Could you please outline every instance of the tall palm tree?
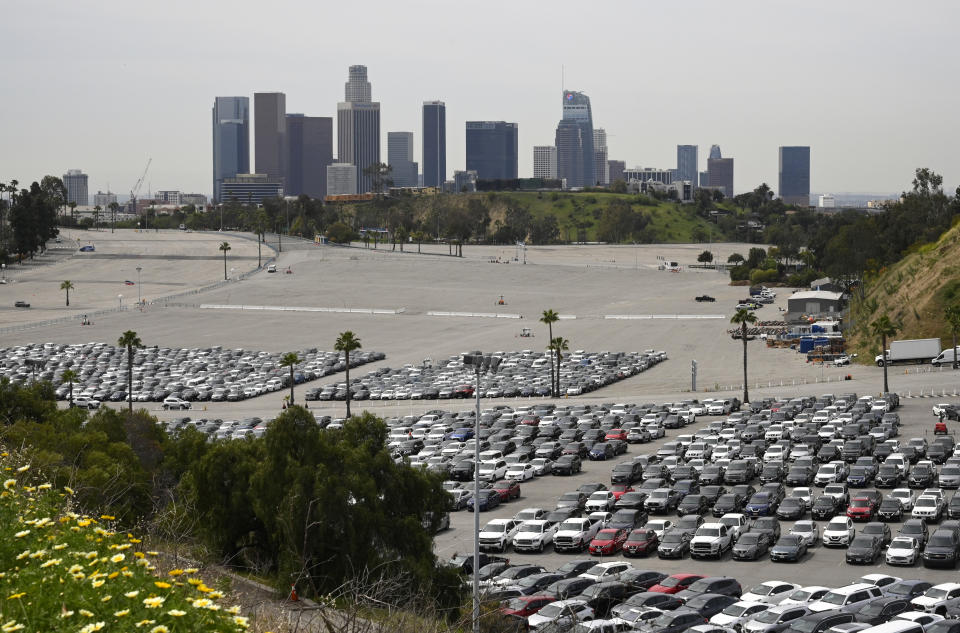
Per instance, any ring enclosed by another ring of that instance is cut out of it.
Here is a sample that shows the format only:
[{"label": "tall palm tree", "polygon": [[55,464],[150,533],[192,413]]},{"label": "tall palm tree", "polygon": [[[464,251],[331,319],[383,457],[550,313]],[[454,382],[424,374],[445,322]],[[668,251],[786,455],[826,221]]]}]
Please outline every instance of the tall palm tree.
[{"label": "tall palm tree", "polygon": [[871,333],[881,338],[881,355],[884,359],[882,364],[883,368],[884,382],[884,393],[889,392],[888,381],[888,364],[886,356],[887,344],[887,339],[896,335],[901,329],[901,324],[892,322],[887,314],[884,314],[870,324]]},{"label": "tall palm tree", "polygon": [[958,330],[960,330],[960,305],[957,304],[946,307],[944,311],[946,320],[952,331],[953,345],[954,353],[952,367],[955,371],[958,367],[958,363],[956,351],[957,347],[957,340]]},{"label": "tall palm tree", "polygon": [[350,417],[350,411],[351,395],[349,371],[350,359],[350,352],[354,351],[361,348],[361,340],[355,336],[353,332],[348,330],[341,333],[335,342],[334,349],[339,352],[343,352],[345,357],[346,385],[346,418]]},{"label": "tall palm tree", "polygon": [[108,207],[111,212],[112,221],[111,230],[112,234],[115,230],[115,228],[118,210],[119,210],[119,205],[116,201],[109,203]]},{"label": "tall palm tree", "polygon": [[97,205],[94,208],[94,230],[98,230],[99,222],[99,215],[101,210],[103,206]]},{"label": "tall palm tree", "polygon": [[[552,324],[559,320],[559,315],[552,309],[547,309],[542,313],[542,317],[538,320],[543,323],[548,325],[549,340],[553,342],[552,329]],[[555,367],[553,355],[550,355],[551,367],[551,393],[554,398],[558,397],[559,381],[559,373]]]},{"label": "tall palm tree", "polygon": [[227,253],[231,248],[228,242],[223,241],[219,246],[219,250],[223,252],[224,264],[224,280],[228,280],[227,271]]},{"label": "tall palm tree", "polygon": [[69,296],[70,290],[74,289],[74,286],[71,281],[65,279],[60,285],[60,289],[66,291],[66,305],[68,308],[70,304],[69,300]]},{"label": "tall palm tree", "polygon": [[557,369],[556,376],[556,392],[559,397],[560,384],[559,379],[560,370],[559,372],[562,361],[562,356],[564,352],[569,350],[569,340],[562,337],[557,337],[552,339],[548,349],[552,351],[551,358],[554,354],[556,357],[556,361],[555,365]]},{"label": "tall palm tree", "polygon": [[749,403],[748,386],[748,363],[747,359],[748,325],[756,323],[757,319],[755,313],[745,308],[737,309],[730,322],[741,326],[741,337],[743,344],[743,372],[744,383],[743,404]]},{"label": "tall palm tree", "polygon": [[129,411],[132,412],[132,393],[134,348],[143,348],[143,343],[135,331],[128,330],[124,332],[118,340],[118,346],[127,348],[128,365],[127,372],[127,385],[128,407]]},{"label": "tall palm tree", "polygon": [[77,205],[78,204],[74,201],[70,201],[67,205],[70,209],[71,215],[71,220],[75,220],[75,209]]},{"label": "tall palm tree", "polygon": [[280,361],[280,366],[289,367],[290,377],[290,395],[289,404],[294,404],[294,369],[297,364],[301,362],[302,359],[294,352],[290,352],[283,355]]},{"label": "tall palm tree", "polygon": [[69,402],[69,407],[72,408],[73,406],[73,389],[74,381],[78,378],[78,374],[74,371],[70,369],[68,369],[63,372],[61,376],[61,381],[69,383],[69,394],[68,398]]}]

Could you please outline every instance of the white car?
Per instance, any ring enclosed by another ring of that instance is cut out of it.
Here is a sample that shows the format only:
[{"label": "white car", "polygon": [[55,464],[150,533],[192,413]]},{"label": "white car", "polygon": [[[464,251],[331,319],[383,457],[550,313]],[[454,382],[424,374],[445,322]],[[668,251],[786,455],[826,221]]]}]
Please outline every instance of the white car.
[{"label": "white car", "polygon": [[822,586],[806,586],[796,589],[780,602],[781,605],[793,604],[802,605],[806,605],[819,600],[832,589]]},{"label": "white car", "polygon": [[549,603],[537,612],[527,618],[529,629],[535,630],[548,624],[553,624],[559,629],[565,630],[580,622],[593,619],[594,612],[583,599],[569,599]]},{"label": "white car", "polygon": [[510,544],[515,536],[518,532],[521,522],[514,519],[493,519],[486,524],[479,532],[479,549],[484,550],[495,549],[503,553]]},{"label": "white car", "polygon": [[801,520],[795,522],[793,526],[789,531],[788,534],[800,536],[809,548],[815,546],[820,539],[820,531],[816,522],[811,520]]},{"label": "white car", "polygon": [[547,458],[535,458],[530,462],[533,467],[534,475],[540,476],[552,473],[553,461]]},{"label": "white car", "polygon": [[910,611],[896,615],[892,621],[901,621],[912,622],[919,625],[925,630],[932,624],[945,619],[944,616],[937,614],[918,611]]},{"label": "white car", "polygon": [[890,496],[899,499],[903,507],[904,511],[912,511],[914,504],[913,492],[908,488],[898,488],[891,491]]},{"label": "white car", "polygon": [[526,481],[534,478],[535,474],[534,466],[530,463],[517,463],[509,466],[505,475],[505,479],[520,482]]},{"label": "white car", "polygon": [[807,487],[797,487],[792,490],[789,496],[801,499],[803,500],[805,505],[808,509],[812,507],[813,499],[811,488]]},{"label": "white car", "polygon": [[591,494],[586,503],[585,508],[586,512],[603,511],[610,511],[615,505],[617,500],[612,491],[598,491]]},{"label": "white car", "polygon": [[718,626],[733,627],[746,621],[763,611],[768,609],[770,606],[762,603],[741,600],[726,607],[722,612],[715,615],[710,618],[709,622]]},{"label": "white car", "polygon": [[596,564],[585,572],[580,574],[579,577],[586,578],[598,582],[605,582],[619,579],[622,573],[632,568],[631,564],[627,562],[610,561]]},{"label": "white car", "polygon": [[512,540],[512,544],[515,551],[531,551],[542,552],[548,544],[552,543],[554,534],[557,532],[558,525],[544,520],[529,520],[523,522],[519,527],[518,531]]},{"label": "white car", "polygon": [[652,519],[647,521],[644,527],[655,532],[658,538],[661,539],[666,531],[670,530],[674,525],[673,521],[669,519]]},{"label": "white car", "polygon": [[847,355],[842,355],[834,359],[833,364],[837,367],[846,366],[850,365],[851,361],[851,357]]},{"label": "white car", "polygon": [[936,608],[945,601],[960,597],[960,584],[956,583],[941,583],[930,588],[922,595],[912,599],[910,603],[912,607],[916,610],[927,612],[934,612]]},{"label": "white car", "polygon": [[507,470],[507,465],[505,461],[501,460],[493,460],[489,461],[482,461],[479,470],[479,477],[482,479],[486,479],[497,480],[503,478]]},{"label": "white car", "polygon": [[844,516],[838,516],[831,519],[829,523],[823,528],[822,542],[824,546],[847,547],[853,539],[855,535],[855,529],[851,519]]},{"label": "white car", "polygon": [[942,501],[933,495],[921,494],[916,500],[913,508],[911,512],[911,517],[929,522],[935,522],[939,520],[942,514],[943,508]]},{"label": "white car", "polygon": [[192,404],[188,401],[172,396],[165,398],[162,405],[165,410],[177,409],[178,410],[185,410],[190,409]]},{"label": "white car", "polygon": [[753,587],[746,593],[741,596],[741,600],[745,601],[761,603],[768,605],[772,605],[779,604],[781,600],[785,599],[791,592],[800,587],[801,585],[775,580],[765,581]]}]

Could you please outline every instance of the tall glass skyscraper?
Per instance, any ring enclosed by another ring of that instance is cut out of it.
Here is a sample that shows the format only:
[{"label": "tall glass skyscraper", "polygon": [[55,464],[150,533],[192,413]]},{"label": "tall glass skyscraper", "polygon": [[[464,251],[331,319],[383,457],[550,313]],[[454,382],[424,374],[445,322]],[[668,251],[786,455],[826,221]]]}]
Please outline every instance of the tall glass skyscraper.
[{"label": "tall glass skyscraper", "polygon": [[500,121],[466,121],[466,171],[476,171],[478,180],[514,179],[518,178],[518,128],[516,123]]},{"label": "tall glass skyscraper", "polygon": [[339,163],[353,164],[357,172],[357,193],[366,193],[372,191],[372,178],[364,173],[371,165],[380,163],[380,103],[371,101],[372,93],[365,66],[356,65],[349,68],[349,79],[345,86],[345,101],[338,103],[338,154],[337,159]]},{"label": "tall glass skyscraper", "polygon": [[286,175],[287,149],[286,106],[285,94],[280,92],[254,93],[254,127],[255,149],[255,168],[257,173],[265,174],[272,180],[283,181]]},{"label": "tall glass skyscraper", "polygon": [[332,162],[333,132],[333,122],[331,117],[313,117],[291,113],[286,115],[287,155],[285,187],[285,195],[298,196],[302,194],[321,199],[326,195],[327,188],[326,179],[326,169]]},{"label": "tall glass skyscraper", "polygon": [[677,179],[683,181],[690,181],[695,188],[698,184],[698,145],[677,145]]},{"label": "tall glass skyscraper", "polygon": [[213,156],[213,196],[216,202],[222,202],[221,191],[224,179],[233,178],[238,174],[246,174],[250,172],[249,113],[249,97],[216,97],[212,112]]},{"label": "tall glass skyscraper", "polygon": [[779,151],[779,181],[778,192],[783,203],[804,206],[810,206],[810,146],[780,146]]},{"label": "tall glass skyscraper", "polygon": [[445,127],[445,103],[441,101],[425,101],[423,105],[423,124],[422,147],[423,177],[423,187],[441,187],[446,179],[446,150]]},{"label": "tall glass skyscraper", "polygon": [[575,188],[597,185],[596,162],[591,105],[589,97],[583,93],[572,91],[563,91],[563,117],[557,128],[555,145],[557,149],[558,179],[566,179],[566,187]]}]

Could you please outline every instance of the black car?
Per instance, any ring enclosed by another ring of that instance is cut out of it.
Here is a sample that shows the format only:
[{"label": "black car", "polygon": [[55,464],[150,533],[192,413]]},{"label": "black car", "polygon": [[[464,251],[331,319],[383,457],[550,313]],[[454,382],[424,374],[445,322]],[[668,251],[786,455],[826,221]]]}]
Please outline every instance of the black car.
[{"label": "black car", "polygon": [[941,527],[932,534],[922,553],[922,559],[924,567],[948,567],[952,569],[956,569],[958,554],[960,554],[960,539],[955,531]]},{"label": "black car", "polygon": [[802,499],[795,497],[786,497],[777,508],[776,515],[779,519],[792,520],[801,519],[806,513],[806,504]]},{"label": "black car", "polygon": [[871,600],[854,612],[856,621],[872,625],[876,625],[881,624],[904,612],[912,609],[908,599],[898,596],[885,596],[878,599]]},{"label": "black car", "polygon": [[643,509],[644,503],[647,497],[647,492],[643,491],[633,491],[622,494],[615,505],[615,509]]},{"label": "black car", "polygon": [[630,586],[633,589],[637,589],[645,591],[667,577],[667,574],[657,571],[637,569],[629,569],[621,574],[619,580]]},{"label": "black car", "polygon": [[595,565],[596,561],[589,559],[575,559],[567,562],[557,569],[557,573],[561,574],[567,579],[576,577],[583,573]]},{"label": "black car", "polygon": [[[576,577],[568,577],[557,581],[545,588],[541,593],[543,595],[549,595],[553,597],[557,600],[564,600],[573,598],[579,595],[587,588],[596,583],[592,579]],[[591,566],[596,564],[595,561],[591,561]]]},{"label": "black car", "polygon": [[792,466],[784,479],[786,485],[795,486],[808,486],[812,483],[814,475],[813,471],[809,468],[802,466]]},{"label": "black car", "polygon": [[556,508],[572,507],[580,510],[584,509],[588,497],[585,493],[578,491],[563,493],[557,500]]},{"label": "black car", "polygon": [[764,532],[749,532],[742,534],[733,547],[732,555],[735,560],[756,560],[769,551],[770,547],[770,537],[768,533]]},{"label": "black car", "polygon": [[819,612],[811,613],[796,619],[784,631],[784,633],[822,633],[835,626],[855,621],[854,616],[852,612],[841,612],[833,610]]},{"label": "black car", "polygon": [[577,597],[586,601],[588,605],[592,608],[596,616],[600,618],[605,618],[609,614],[611,607],[623,601],[631,592],[631,588],[623,582],[617,581],[607,581],[594,584],[588,587]]},{"label": "black car", "polygon": [[867,564],[871,565],[875,564],[882,554],[882,539],[879,535],[861,534],[856,535],[850,543],[846,552],[846,562],[849,564]]},{"label": "black car", "polygon": [[661,538],[657,551],[658,557],[662,559],[678,559],[682,558],[689,553],[691,536],[689,532],[675,529],[670,529]]},{"label": "black car", "polygon": [[777,562],[787,561],[794,562],[798,562],[807,554],[807,546],[802,536],[794,534],[787,534],[782,536],[770,550],[770,560]]},{"label": "black car", "polygon": [[560,456],[553,464],[551,472],[555,475],[572,475],[581,472],[582,468],[581,458],[577,455],[573,454],[566,454]]},{"label": "black car", "polygon": [[759,476],[759,481],[764,484],[772,482],[779,482],[784,476],[784,470],[783,466],[777,463],[766,463],[762,469]]},{"label": "black car", "polygon": [[642,474],[643,469],[641,464],[633,462],[622,462],[614,467],[611,473],[611,484],[621,483],[626,484],[632,484],[640,479]]},{"label": "black car", "polygon": [[907,519],[902,525],[897,536],[908,536],[917,539],[921,547],[924,547],[929,539],[930,534],[926,522],[922,519]]},{"label": "black car", "polygon": [[840,503],[838,499],[831,495],[820,495],[814,502],[811,509],[811,515],[814,520],[828,520],[832,518],[838,513]]},{"label": "black car", "polygon": [[693,610],[701,614],[704,618],[708,619],[722,611],[732,604],[738,601],[738,598],[733,596],[714,593],[705,593],[693,597],[685,602],[684,608]]},{"label": "black car", "polygon": [[935,480],[936,474],[935,470],[930,466],[926,464],[918,464],[911,469],[908,477],[907,484],[910,489],[920,489],[933,486]]},{"label": "black car", "polygon": [[874,485],[879,488],[892,488],[901,484],[902,480],[902,476],[900,471],[896,466],[892,465],[881,465],[874,480]]},{"label": "black car", "polygon": [[739,598],[742,594],[742,588],[739,582],[734,578],[726,576],[708,576],[695,581],[687,588],[675,594],[678,599],[688,601],[698,595],[707,594],[717,594]]},{"label": "black car", "polygon": [[900,597],[908,601],[923,594],[934,585],[930,582],[925,580],[907,579],[892,584],[885,588],[886,595]]},{"label": "black car", "polygon": [[626,528],[632,530],[645,524],[648,519],[648,515],[641,509],[617,509],[614,513],[612,518],[606,523],[605,528],[616,529]]},{"label": "black car", "polygon": [[702,486],[711,485],[718,485],[723,482],[724,468],[721,464],[706,464],[700,474],[700,483]]},{"label": "black car", "polygon": [[903,506],[901,501],[897,497],[888,496],[882,500],[877,512],[878,519],[882,521],[902,521],[903,517]]},{"label": "black car", "polygon": [[709,509],[709,504],[707,498],[701,494],[688,494],[682,499],[677,508],[677,512],[680,517],[688,514],[695,514],[704,515]]},{"label": "black car", "polygon": [[755,520],[750,526],[749,531],[752,532],[766,532],[773,542],[780,540],[781,532],[779,521],[774,517],[762,517]]},{"label": "black car", "polygon": [[664,613],[655,619],[645,623],[637,630],[646,633],[680,633],[696,625],[705,623],[706,619],[698,612],[683,608]]},{"label": "black car", "polygon": [[[721,485],[701,485],[700,492],[708,501],[711,508],[723,494],[726,494],[726,489]],[[703,483],[701,479],[701,484]]]},{"label": "black car", "polygon": [[728,493],[719,497],[713,507],[712,512],[713,516],[718,518],[728,513],[742,513],[746,504],[745,498],[742,495],[734,493]]},{"label": "black car", "polygon": [[615,607],[612,613],[614,615],[619,615],[618,611],[632,609],[657,609],[663,611],[671,611],[683,605],[683,602],[673,595],[657,592],[644,591],[631,596],[617,607]]},{"label": "black car", "polygon": [[892,539],[892,533],[889,526],[884,523],[875,521],[868,523],[861,528],[860,533],[867,535],[875,535],[881,537],[881,545],[886,548],[890,543]]}]

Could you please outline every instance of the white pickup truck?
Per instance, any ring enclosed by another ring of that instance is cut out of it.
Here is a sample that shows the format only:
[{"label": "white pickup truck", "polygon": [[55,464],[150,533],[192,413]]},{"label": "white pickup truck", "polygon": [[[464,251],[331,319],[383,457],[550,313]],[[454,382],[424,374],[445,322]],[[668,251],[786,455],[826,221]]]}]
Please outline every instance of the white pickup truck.
[{"label": "white pickup truck", "polygon": [[726,525],[719,523],[704,523],[697,530],[690,543],[690,554],[692,559],[716,557],[719,561],[725,552],[733,548],[733,539]]},{"label": "white pickup truck", "polygon": [[560,524],[553,538],[554,550],[558,552],[565,551],[583,551],[588,547],[590,542],[596,535],[600,527],[600,521],[594,521],[589,518],[572,518],[564,521]]}]

